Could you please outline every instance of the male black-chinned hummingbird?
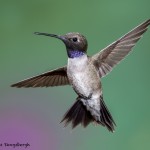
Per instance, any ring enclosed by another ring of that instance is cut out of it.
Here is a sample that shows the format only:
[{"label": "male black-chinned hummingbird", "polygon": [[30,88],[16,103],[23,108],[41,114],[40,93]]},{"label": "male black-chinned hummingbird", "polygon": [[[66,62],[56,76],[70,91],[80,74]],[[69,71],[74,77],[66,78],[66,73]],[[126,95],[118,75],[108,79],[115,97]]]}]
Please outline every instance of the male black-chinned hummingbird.
[{"label": "male black-chinned hummingbird", "polygon": [[129,53],[136,43],[142,36],[146,31],[150,23],[150,19],[149,19],[132,30],[96,54],[92,56],[87,56],[87,41],[85,37],[79,33],[68,33],[64,35],[59,35],[43,33],[35,32],[36,35],[43,35],[56,38],[61,40],[65,44],[67,52],[68,58],[68,64],[62,67],[42,74],[28,79],[24,80],[12,85],[12,87],[43,87],[69,85],[71,85],[74,90],[78,96],[75,102],[72,106],[66,113],[63,118],[61,122],[64,122],[66,127],[72,121],[72,128],[73,128],[80,124],[85,127],[91,122],[95,122],[95,123],[106,127],[109,131],[113,132],[114,130],[115,123],[103,99],[102,86],[100,79],[105,76]]}]

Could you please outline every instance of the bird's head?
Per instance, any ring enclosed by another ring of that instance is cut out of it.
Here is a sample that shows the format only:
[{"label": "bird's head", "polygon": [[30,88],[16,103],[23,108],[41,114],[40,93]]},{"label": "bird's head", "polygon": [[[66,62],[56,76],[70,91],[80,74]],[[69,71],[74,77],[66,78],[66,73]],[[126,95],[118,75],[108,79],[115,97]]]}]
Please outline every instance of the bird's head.
[{"label": "bird's head", "polygon": [[60,35],[50,34],[45,33],[35,32],[36,35],[43,35],[57,38],[64,42],[64,43],[66,47],[67,53],[69,58],[73,58],[82,56],[82,55],[86,54],[87,50],[87,41],[85,37],[79,33],[75,33],[75,32],[68,33],[64,35]]}]

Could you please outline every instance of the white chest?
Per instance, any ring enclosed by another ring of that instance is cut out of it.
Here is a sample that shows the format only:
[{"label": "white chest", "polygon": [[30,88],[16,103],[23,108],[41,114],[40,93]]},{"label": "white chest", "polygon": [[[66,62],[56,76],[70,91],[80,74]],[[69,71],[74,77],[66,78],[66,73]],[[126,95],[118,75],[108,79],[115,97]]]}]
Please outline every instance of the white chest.
[{"label": "white chest", "polygon": [[68,59],[67,74],[70,81],[75,91],[82,94],[83,95],[88,97],[92,92],[93,96],[97,97],[99,96],[100,86],[100,82],[98,74],[96,71],[96,70],[89,61],[87,56],[83,56],[81,57],[72,59]]},{"label": "white chest", "polygon": [[72,73],[75,74],[81,72],[83,72],[87,66],[88,64],[88,59],[87,55],[83,55],[83,56],[75,58],[68,58],[68,68],[67,66],[68,73]]},{"label": "white chest", "polygon": [[82,57],[72,59],[68,59],[68,63],[67,72],[69,78],[75,90],[80,92],[81,93],[85,95],[89,93],[90,88],[87,87],[89,87],[88,82],[89,79],[87,75],[88,65],[88,60],[87,56],[80,56]]}]

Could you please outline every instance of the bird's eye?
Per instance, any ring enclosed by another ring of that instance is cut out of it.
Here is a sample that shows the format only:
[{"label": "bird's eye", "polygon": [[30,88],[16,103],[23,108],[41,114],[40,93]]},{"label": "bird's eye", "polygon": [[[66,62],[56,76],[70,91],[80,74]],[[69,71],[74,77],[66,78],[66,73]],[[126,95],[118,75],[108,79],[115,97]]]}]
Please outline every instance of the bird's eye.
[{"label": "bird's eye", "polygon": [[75,37],[73,39],[72,37],[73,42],[77,42],[78,39]]}]

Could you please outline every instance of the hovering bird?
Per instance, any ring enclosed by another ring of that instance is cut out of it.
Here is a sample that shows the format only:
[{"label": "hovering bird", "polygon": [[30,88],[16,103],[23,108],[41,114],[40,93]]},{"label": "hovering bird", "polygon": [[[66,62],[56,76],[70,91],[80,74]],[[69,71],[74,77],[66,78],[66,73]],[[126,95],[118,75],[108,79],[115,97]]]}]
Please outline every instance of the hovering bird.
[{"label": "hovering bird", "polygon": [[102,86],[100,79],[108,74],[131,50],[139,39],[140,39],[147,29],[150,24],[150,19],[149,19],[132,30],[96,54],[92,56],[87,56],[87,48],[88,44],[85,37],[79,33],[68,33],[64,35],[58,35],[45,33],[35,32],[36,35],[43,35],[56,38],[61,40],[65,44],[68,57],[68,61],[67,65],[62,67],[42,74],[28,79],[24,80],[12,85],[12,87],[17,87],[19,88],[24,87],[28,88],[29,87],[47,87],[67,85],[71,85],[74,90],[78,96],[75,102],[72,106],[66,113],[63,118],[61,122],[64,122],[66,127],[70,123],[72,123],[72,128],[74,128],[80,124],[85,128],[90,122],[94,122],[105,127],[110,131],[113,132],[114,130],[115,123],[103,99]]}]

